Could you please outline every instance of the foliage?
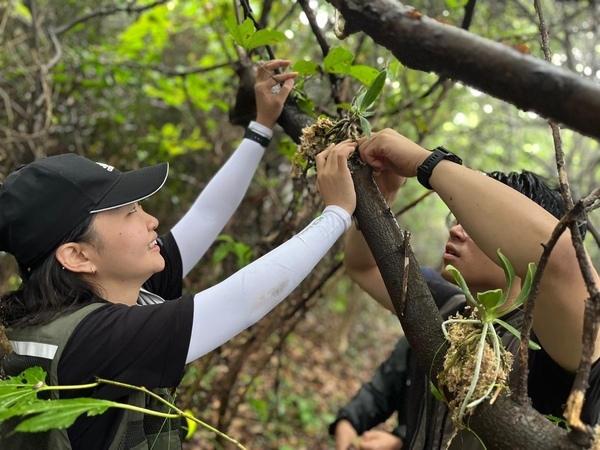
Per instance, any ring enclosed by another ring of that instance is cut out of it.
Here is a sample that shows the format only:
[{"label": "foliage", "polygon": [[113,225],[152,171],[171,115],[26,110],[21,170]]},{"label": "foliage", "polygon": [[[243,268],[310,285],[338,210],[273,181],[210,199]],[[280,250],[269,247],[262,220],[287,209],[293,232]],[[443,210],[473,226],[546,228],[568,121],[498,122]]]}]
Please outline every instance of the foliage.
[{"label": "foliage", "polygon": [[[25,418],[14,428],[19,432],[41,432],[56,428],[69,428],[81,414],[92,416],[104,413],[109,408],[118,408],[138,411],[146,414],[164,418],[172,418],[185,417],[188,423],[198,424],[216,433],[240,448],[245,448],[233,439],[194,417],[187,411],[183,411],[160,397],[144,388],[106,380],[102,380],[86,385],[64,386],[52,386],[45,384],[46,372],[39,367],[33,367],[24,371],[19,377],[9,377],[5,380],[0,379],[0,423],[16,416]],[[53,391],[94,388],[103,383],[115,385],[143,392],[166,404],[173,413],[165,413],[122,403],[88,397],[67,399],[39,399],[38,394]]]},{"label": "foliage", "polygon": [[[522,284],[520,292],[511,304],[506,305],[516,275],[511,264],[498,248],[497,253],[506,278],[506,290],[498,289],[477,293],[476,299],[471,293],[464,279],[458,270],[450,264],[447,267],[464,293],[467,300],[474,308],[469,318],[458,315],[443,322],[442,327],[445,337],[450,343],[450,348],[446,355],[443,372],[439,375],[440,383],[456,396],[449,404],[455,426],[460,429],[465,425],[465,416],[476,406],[487,398],[493,390],[506,388],[505,382],[512,365],[512,356],[504,347],[494,325],[500,325],[521,340],[520,332],[500,318],[523,305],[529,294],[535,270],[535,263],[529,263],[526,277]],[[530,348],[537,350],[541,348],[536,343],[529,341]],[[441,391],[436,388],[432,391],[439,398]]]}]

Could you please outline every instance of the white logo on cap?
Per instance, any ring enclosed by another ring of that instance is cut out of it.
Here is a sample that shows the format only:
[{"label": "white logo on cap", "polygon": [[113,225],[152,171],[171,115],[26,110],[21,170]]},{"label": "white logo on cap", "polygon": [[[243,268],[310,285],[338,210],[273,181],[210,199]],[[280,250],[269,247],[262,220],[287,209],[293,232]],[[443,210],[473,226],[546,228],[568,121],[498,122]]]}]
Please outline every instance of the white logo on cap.
[{"label": "white logo on cap", "polygon": [[97,162],[95,163],[97,164],[105,169],[110,172],[112,172],[114,169],[114,167],[103,163]]}]

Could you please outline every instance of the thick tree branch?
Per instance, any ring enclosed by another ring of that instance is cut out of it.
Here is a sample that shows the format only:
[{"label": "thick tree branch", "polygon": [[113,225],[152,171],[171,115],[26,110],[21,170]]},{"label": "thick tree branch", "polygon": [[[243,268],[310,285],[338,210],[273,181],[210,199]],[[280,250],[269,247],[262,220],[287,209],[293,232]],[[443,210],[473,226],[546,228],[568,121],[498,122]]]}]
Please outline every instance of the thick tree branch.
[{"label": "thick tree branch", "polygon": [[543,117],[551,119],[584,135],[600,139],[600,128],[597,121],[600,116],[600,86],[569,71],[499,43],[479,37],[461,29],[438,22],[417,12],[414,8],[392,0],[373,0],[366,2],[359,0],[327,0],[339,10],[346,21],[346,33],[365,32],[378,44],[390,50],[398,60],[408,67],[445,76],[466,84],[512,104],[525,111],[533,111]]}]

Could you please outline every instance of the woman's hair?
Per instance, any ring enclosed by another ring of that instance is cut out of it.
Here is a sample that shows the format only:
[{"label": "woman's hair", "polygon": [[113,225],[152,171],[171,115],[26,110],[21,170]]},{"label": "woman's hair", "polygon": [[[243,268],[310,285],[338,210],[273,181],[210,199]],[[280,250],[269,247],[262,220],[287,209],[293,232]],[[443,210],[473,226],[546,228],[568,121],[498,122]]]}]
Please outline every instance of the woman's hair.
[{"label": "woman's hair", "polygon": [[[0,320],[5,327],[18,327],[47,324],[60,315],[77,310],[86,305],[103,301],[99,297],[95,286],[84,280],[76,274],[64,269],[55,257],[54,251],[49,256],[29,271],[21,267],[20,272],[23,281],[19,288],[1,297],[0,302]],[[91,226],[94,215],[90,214],[87,218],[72,231],[59,245],[69,242],[92,243],[95,237]]]},{"label": "woman's hair", "polygon": [[[558,188],[550,186],[546,180],[537,174],[525,170],[520,173],[514,172],[507,173],[499,172],[493,172],[487,173],[487,175],[505,184],[523,194],[542,207],[559,220],[568,212],[563,198]],[[584,239],[586,232],[586,222],[577,224],[582,237]]]}]

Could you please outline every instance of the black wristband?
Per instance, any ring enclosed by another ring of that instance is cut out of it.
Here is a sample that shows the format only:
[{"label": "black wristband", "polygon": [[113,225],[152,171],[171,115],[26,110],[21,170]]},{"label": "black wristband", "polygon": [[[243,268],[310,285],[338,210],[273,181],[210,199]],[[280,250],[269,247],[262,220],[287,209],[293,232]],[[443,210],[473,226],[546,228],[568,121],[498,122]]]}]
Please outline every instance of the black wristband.
[{"label": "black wristband", "polygon": [[249,128],[247,128],[243,137],[249,139],[258,143],[262,146],[266,148],[269,144],[271,139],[254,131]]},{"label": "black wristband", "polygon": [[441,146],[434,149],[432,152],[418,168],[417,173],[417,178],[421,185],[428,189],[433,189],[429,183],[429,180],[436,165],[443,160],[448,160],[457,164],[462,165],[462,159]]}]

